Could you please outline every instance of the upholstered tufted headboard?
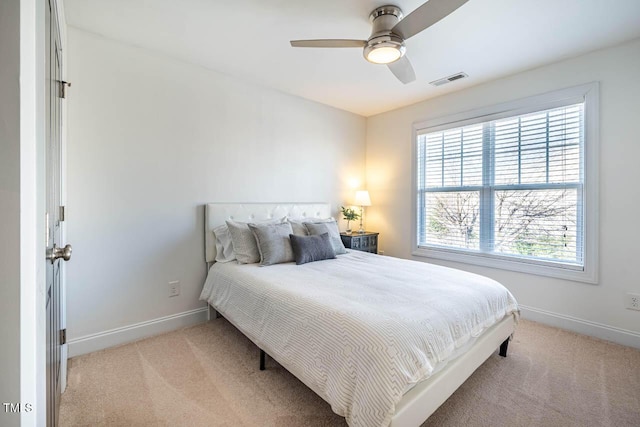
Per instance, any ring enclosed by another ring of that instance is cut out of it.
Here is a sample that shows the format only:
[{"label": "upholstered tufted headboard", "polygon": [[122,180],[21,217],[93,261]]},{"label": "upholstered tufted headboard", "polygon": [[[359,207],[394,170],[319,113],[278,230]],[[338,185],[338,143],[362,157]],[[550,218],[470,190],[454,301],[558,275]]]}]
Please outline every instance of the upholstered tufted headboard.
[{"label": "upholstered tufted headboard", "polygon": [[214,228],[225,223],[225,221],[230,219],[243,222],[250,222],[276,218],[288,217],[295,218],[305,217],[324,218],[332,216],[331,205],[326,203],[211,203],[205,205],[205,257],[207,263],[214,262],[216,255],[215,236],[213,232]]}]

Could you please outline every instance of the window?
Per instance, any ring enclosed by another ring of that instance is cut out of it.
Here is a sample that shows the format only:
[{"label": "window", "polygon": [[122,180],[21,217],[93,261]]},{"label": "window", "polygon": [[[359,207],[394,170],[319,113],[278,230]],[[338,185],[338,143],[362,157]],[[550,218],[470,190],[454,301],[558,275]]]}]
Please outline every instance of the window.
[{"label": "window", "polygon": [[595,120],[597,85],[593,84],[570,89],[484,110],[415,125],[415,177],[416,229],[415,254],[590,282],[595,282],[596,247],[589,246],[596,243],[595,219],[597,188],[595,156]]}]

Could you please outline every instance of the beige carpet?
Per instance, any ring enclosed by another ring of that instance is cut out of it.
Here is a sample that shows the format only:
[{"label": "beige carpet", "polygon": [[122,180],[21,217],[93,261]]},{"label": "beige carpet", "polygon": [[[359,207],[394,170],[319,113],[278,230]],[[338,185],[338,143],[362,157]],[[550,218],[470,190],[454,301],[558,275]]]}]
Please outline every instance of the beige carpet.
[{"label": "beige carpet", "polygon": [[[207,323],[122,346],[70,359],[67,390],[62,397],[60,424],[66,426],[346,426],[344,419],[332,413],[331,407],[269,357],[266,371],[258,371],[258,349],[223,318]],[[506,360],[494,353],[424,425],[429,426],[640,426],[640,351],[535,323],[521,320]]]}]

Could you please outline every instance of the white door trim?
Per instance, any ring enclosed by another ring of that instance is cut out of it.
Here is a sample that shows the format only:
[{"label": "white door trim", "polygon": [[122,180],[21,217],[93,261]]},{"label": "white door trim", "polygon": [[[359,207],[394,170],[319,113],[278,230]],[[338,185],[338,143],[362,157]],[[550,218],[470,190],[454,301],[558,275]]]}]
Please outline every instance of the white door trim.
[{"label": "white door trim", "polygon": [[41,0],[20,0],[20,210],[20,403],[31,405],[32,411],[20,411],[20,425],[25,427],[46,425],[46,400],[45,289],[45,198],[44,177],[45,101],[44,12],[45,2]]}]

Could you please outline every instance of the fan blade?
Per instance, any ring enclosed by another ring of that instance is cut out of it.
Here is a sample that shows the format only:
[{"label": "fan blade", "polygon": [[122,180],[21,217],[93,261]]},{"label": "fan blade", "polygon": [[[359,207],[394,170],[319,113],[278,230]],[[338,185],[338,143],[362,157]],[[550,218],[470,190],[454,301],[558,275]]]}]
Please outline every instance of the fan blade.
[{"label": "fan blade", "polygon": [[409,14],[396,24],[391,31],[406,40],[433,25],[457,9],[469,0],[429,0]]},{"label": "fan blade", "polygon": [[392,63],[387,64],[388,67],[395,76],[404,84],[412,82],[416,79],[416,76],[413,68],[409,60],[406,55],[398,60]]},{"label": "fan blade", "polygon": [[319,40],[294,40],[290,41],[292,47],[301,47],[324,48],[347,48],[356,47],[363,48],[367,42],[364,40],[338,39],[321,39]]}]

